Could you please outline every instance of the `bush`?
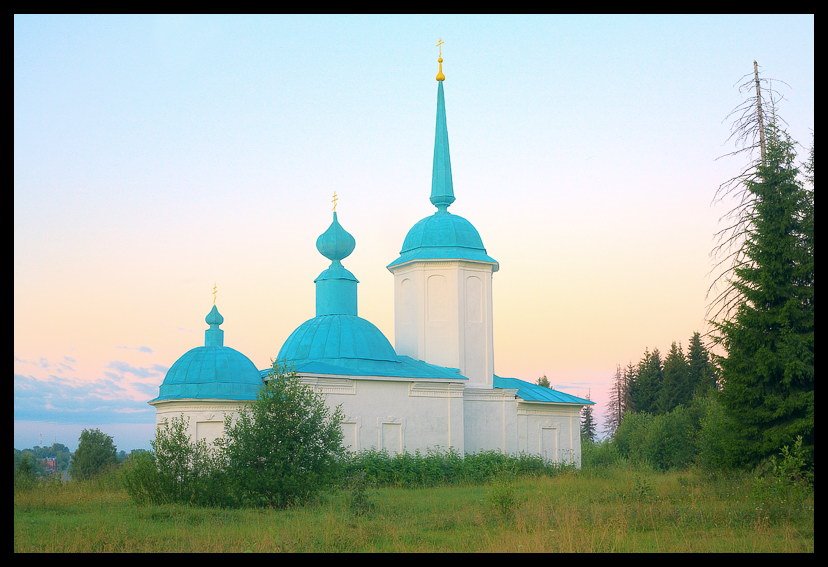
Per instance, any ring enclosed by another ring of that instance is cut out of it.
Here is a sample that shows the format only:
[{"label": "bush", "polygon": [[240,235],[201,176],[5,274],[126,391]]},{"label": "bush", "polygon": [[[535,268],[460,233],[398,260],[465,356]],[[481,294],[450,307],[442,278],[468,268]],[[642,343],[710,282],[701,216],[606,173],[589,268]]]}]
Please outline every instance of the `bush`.
[{"label": "bush", "polygon": [[354,516],[362,516],[367,514],[373,509],[375,505],[368,494],[368,484],[366,480],[366,476],[364,471],[359,471],[352,476],[349,483],[350,487],[349,509]]},{"label": "bush", "polygon": [[231,503],[220,453],[207,445],[204,440],[191,442],[188,431],[188,418],[177,417],[163,423],[156,432],[156,437],[152,442],[153,452],[134,452],[124,461],[122,474],[123,484],[132,498],[137,502],[168,503],[178,503],[209,506],[226,505]]},{"label": "bush", "polygon": [[418,487],[430,487],[442,485],[473,484],[485,483],[497,478],[521,476],[552,476],[569,467],[545,462],[542,457],[533,455],[509,455],[496,451],[485,451],[463,456],[453,449],[444,450],[430,449],[423,453],[419,451],[401,453],[391,456],[386,452],[372,449],[348,454],[342,461],[342,469],[345,479],[359,472],[364,473],[367,482],[375,486]]},{"label": "bush", "polygon": [[38,472],[37,465],[31,454],[27,453],[23,453],[17,466],[14,471],[14,490],[29,490],[38,484]]},{"label": "bush", "polygon": [[624,415],[622,420],[615,433],[613,440],[616,445],[619,454],[623,457],[636,464],[649,464],[646,454],[646,448],[648,444],[649,429],[654,418],[654,416],[648,413],[629,412]]},{"label": "bush", "polygon": [[504,479],[499,479],[491,487],[488,497],[489,504],[494,510],[496,515],[500,517],[503,522],[508,523],[514,521],[517,509],[521,502],[517,495],[515,490],[511,483]]},{"label": "bush", "polygon": [[685,468],[693,463],[696,457],[696,433],[698,426],[695,416],[696,412],[682,406],[678,406],[668,413],[656,415],[645,413],[629,413],[625,415],[615,434],[614,442],[621,457],[627,458],[635,464],[648,466],[658,470],[665,470]]},{"label": "bush", "polygon": [[807,453],[803,446],[803,440],[802,436],[797,436],[793,446],[784,445],[781,449],[778,456],[772,456],[769,461],[770,469],[772,475],[779,483],[786,484],[790,484],[813,485],[813,471],[809,470],[808,463],[809,461]]},{"label": "bush", "polygon": [[682,469],[691,465],[696,457],[695,436],[696,426],[692,418],[690,411],[682,406],[678,406],[668,413],[655,416],[648,427],[644,452],[645,458],[650,465],[658,470]]},{"label": "bush", "polygon": [[241,410],[235,422],[228,416],[225,426],[226,436],[221,450],[234,497],[241,505],[268,506],[280,508],[303,503],[336,484],[339,461],[345,453],[341,428],[343,415],[340,407],[332,411],[327,405],[324,396],[301,382],[296,374],[279,372],[274,378],[267,382],[252,405]]},{"label": "bush", "polygon": [[604,441],[592,442],[586,441],[582,443],[582,469],[587,470],[599,468],[606,468],[612,466],[626,463],[626,459],[620,454],[617,444],[611,440],[602,440]]},{"label": "bush", "polygon": [[129,495],[135,502],[140,504],[165,502],[166,498],[159,489],[159,475],[156,465],[155,455],[151,452],[144,452],[128,456],[123,465],[123,484]]},{"label": "bush", "polygon": [[69,470],[71,477],[76,480],[85,480],[94,477],[117,463],[116,450],[112,437],[97,429],[84,429],[81,433],[77,450],[73,455]]},{"label": "bush", "polygon": [[737,429],[733,421],[720,401],[720,393],[711,391],[711,394],[696,401],[700,409],[700,423],[696,441],[698,449],[697,464],[707,472],[723,472],[737,468],[743,464],[739,456],[739,443],[735,433]]}]

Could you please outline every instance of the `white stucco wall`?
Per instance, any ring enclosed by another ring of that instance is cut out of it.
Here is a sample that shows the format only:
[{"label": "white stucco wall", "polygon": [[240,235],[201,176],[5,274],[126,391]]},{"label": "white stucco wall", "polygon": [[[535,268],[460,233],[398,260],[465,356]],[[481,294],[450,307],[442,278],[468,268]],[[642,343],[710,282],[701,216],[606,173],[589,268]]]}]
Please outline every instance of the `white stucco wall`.
[{"label": "white stucco wall", "polygon": [[395,292],[395,348],[398,353],[434,364],[459,369],[462,374],[469,378],[469,385],[479,387],[491,387],[494,372],[492,304],[492,265],[454,260],[450,261],[418,261],[393,269]]},{"label": "white stucco wall", "polygon": [[518,451],[517,422],[517,405],[518,401],[515,397],[516,390],[477,388],[469,386],[464,390],[464,418],[465,444],[467,453],[474,453],[482,451],[495,450],[514,455]]},{"label": "white stucco wall", "polygon": [[238,411],[245,403],[236,401],[218,400],[176,400],[156,402],[156,427],[160,426],[166,420],[170,420],[176,417],[183,416],[189,419],[188,428],[191,439],[196,440],[204,439],[209,444],[224,434],[224,420],[226,415],[236,415]]},{"label": "white stucco wall", "polygon": [[[509,454],[525,453],[541,455],[553,462],[572,462],[579,467],[581,459],[580,426],[580,406],[526,402],[515,398],[516,390],[476,388],[460,382],[310,375],[302,375],[302,381],[322,393],[331,407],[341,404],[344,416],[343,429],[345,446],[352,450],[385,449],[391,454],[403,451],[410,452],[453,448],[462,454],[494,449]],[[223,433],[224,415],[234,415],[246,403],[221,400],[178,400],[156,403],[156,424],[161,425],[165,419],[183,416],[189,418],[188,428],[192,440],[205,439],[209,445]]]},{"label": "white stucco wall", "polygon": [[580,439],[580,406],[561,404],[533,403],[520,401],[517,405],[518,446],[520,452],[539,454],[549,460],[559,463],[572,463],[580,467],[581,446]]},{"label": "white stucco wall", "polygon": [[445,450],[451,447],[462,453],[464,449],[463,408],[463,383],[454,382],[379,378],[350,378],[301,375],[302,381],[324,394],[329,405],[333,407],[341,404],[345,418],[343,422],[343,431],[346,447],[357,451],[367,449],[386,449],[391,455],[402,451],[415,452],[438,447]]}]

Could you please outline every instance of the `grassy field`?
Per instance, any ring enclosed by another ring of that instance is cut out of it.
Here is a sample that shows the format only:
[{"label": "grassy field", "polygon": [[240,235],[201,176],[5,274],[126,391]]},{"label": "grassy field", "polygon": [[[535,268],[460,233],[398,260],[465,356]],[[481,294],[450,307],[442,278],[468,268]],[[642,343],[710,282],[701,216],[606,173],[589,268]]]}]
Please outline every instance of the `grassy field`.
[{"label": "grassy field", "polygon": [[134,505],[124,490],[91,482],[39,488],[14,493],[14,552],[814,552],[814,496],[773,495],[745,475],[711,480],[694,471],[663,473],[612,468],[594,471],[568,472],[555,477],[526,478],[483,485],[416,489],[380,488],[367,490],[372,508],[361,515],[355,514],[350,492],[337,492],[310,506],[287,510],[194,508],[178,505]]}]

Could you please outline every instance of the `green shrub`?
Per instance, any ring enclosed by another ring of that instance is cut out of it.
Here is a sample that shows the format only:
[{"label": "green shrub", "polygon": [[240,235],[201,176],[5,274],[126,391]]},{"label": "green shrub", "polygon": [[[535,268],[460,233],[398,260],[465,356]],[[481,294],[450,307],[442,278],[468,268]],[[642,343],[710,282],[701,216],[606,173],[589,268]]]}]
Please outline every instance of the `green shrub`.
[{"label": "green shrub", "polygon": [[344,415],[339,407],[332,411],[327,405],[324,396],[301,382],[296,373],[279,373],[260,390],[256,401],[241,410],[235,420],[228,416],[225,423],[225,436],[221,452],[234,499],[241,505],[266,506],[281,508],[306,502],[323,491],[334,487],[338,481],[339,463],[345,451],[342,442],[341,423]]},{"label": "green shrub", "polygon": [[648,466],[658,470],[682,469],[689,466],[696,460],[696,434],[698,427],[697,410],[679,406],[667,413],[656,415],[644,413],[627,413],[616,431],[614,442],[619,455],[638,465]]},{"label": "green shrub", "polygon": [[391,456],[387,452],[370,449],[365,451],[349,453],[342,461],[343,477],[347,478],[359,471],[364,472],[366,481],[374,486],[427,487],[447,485],[485,483],[497,478],[521,476],[551,476],[570,467],[546,462],[539,456],[522,454],[514,456],[495,451],[484,451],[463,456],[453,449],[430,449],[424,453],[419,451],[401,453]]},{"label": "green shrub", "polygon": [[502,479],[495,482],[490,489],[488,496],[488,501],[497,516],[503,521],[509,523],[514,521],[520,501],[512,484],[507,480]]},{"label": "green shrub", "polygon": [[129,455],[123,465],[123,485],[132,499],[139,504],[158,503],[165,501],[164,495],[160,493],[159,474],[154,453],[148,451]]},{"label": "green shrub", "polygon": [[781,449],[778,456],[772,456],[770,459],[770,467],[773,477],[781,483],[796,484],[802,484],[813,485],[813,471],[809,470],[808,463],[809,461],[807,453],[803,446],[803,440],[802,436],[797,436],[793,446],[784,445]]},{"label": "green shrub", "polygon": [[27,453],[23,453],[17,466],[14,470],[14,487],[15,491],[22,490],[29,490],[35,487],[38,482],[38,472],[37,465],[31,454]]},{"label": "green shrub", "polygon": [[135,502],[176,503],[209,506],[227,505],[232,503],[220,452],[208,446],[204,440],[192,442],[188,432],[188,418],[176,417],[170,420],[165,420],[156,432],[156,437],[152,442],[153,452],[141,452],[130,455],[122,466],[121,476],[123,485]]},{"label": "green shrub", "polygon": [[624,415],[621,423],[616,430],[613,440],[616,445],[619,454],[624,458],[636,464],[649,464],[646,454],[646,448],[649,442],[648,438],[650,426],[655,416],[648,413],[629,412]]},{"label": "green shrub", "polygon": [[349,509],[354,516],[362,516],[367,514],[376,506],[368,494],[368,484],[364,471],[357,471],[351,478],[349,484],[350,491],[349,500]]},{"label": "green shrub", "polygon": [[582,456],[581,454],[582,469],[587,471],[592,469],[608,467],[627,463],[626,459],[620,454],[617,444],[611,440],[602,440],[604,441],[592,442],[586,441],[582,443]]},{"label": "green shrub", "polygon": [[725,472],[740,467],[743,461],[739,455],[739,445],[736,435],[737,428],[720,400],[720,393],[711,391],[712,394],[696,400],[700,413],[700,423],[696,441],[698,449],[697,464],[708,473]]},{"label": "green shrub", "polygon": [[682,469],[692,464],[696,456],[695,437],[695,425],[690,411],[682,406],[678,406],[668,413],[655,416],[648,425],[645,444],[643,451],[645,460],[653,467],[658,470]]}]

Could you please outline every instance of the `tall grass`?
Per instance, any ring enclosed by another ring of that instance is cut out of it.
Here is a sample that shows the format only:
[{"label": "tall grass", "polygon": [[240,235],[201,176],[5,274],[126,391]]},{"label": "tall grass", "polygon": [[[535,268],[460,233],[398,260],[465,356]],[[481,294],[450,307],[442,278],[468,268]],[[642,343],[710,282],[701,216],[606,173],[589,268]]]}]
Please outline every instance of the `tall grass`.
[{"label": "tall grass", "polygon": [[814,552],[814,491],[766,491],[758,478],[745,472],[714,476],[695,469],[661,472],[646,468],[612,465],[598,470],[566,470],[552,476],[497,476],[488,483],[459,482],[450,486],[423,488],[360,488],[370,503],[354,509],[351,490],[333,492],[307,506],[283,510],[202,508],[176,504],[138,505],[111,479],[40,486],[14,494],[14,551],[23,552],[512,552]]}]

